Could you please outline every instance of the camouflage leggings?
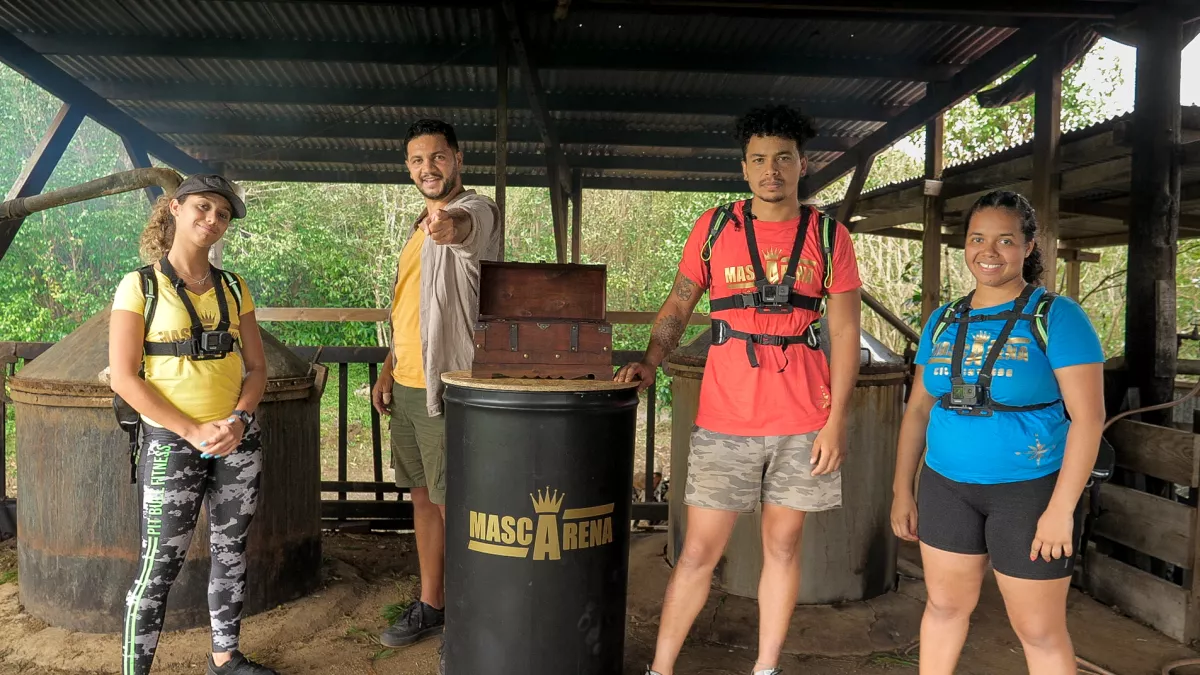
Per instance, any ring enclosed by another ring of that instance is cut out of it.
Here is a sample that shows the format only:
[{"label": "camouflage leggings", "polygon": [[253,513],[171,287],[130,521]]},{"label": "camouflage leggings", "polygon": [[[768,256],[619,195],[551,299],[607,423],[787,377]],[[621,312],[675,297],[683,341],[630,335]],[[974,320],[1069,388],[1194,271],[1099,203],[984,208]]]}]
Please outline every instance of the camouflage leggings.
[{"label": "camouflage leggings", "polygon": [[166,610],[168,592],[180,572],[192,538],[202,501],[206,501],[210,526],[211,568],[208,590],[213,652],[225,652],[237,649],[245,588],[247,531],[256,508],[262,459],[259,427],[255,422],[245,433],[239,449],[222,459],[202,459],[196,449],[168,430],[144,425],[139,484],[142,490],[141,547],[138,576],[127,596],[122,655],[122,675],[144,675],[150,672]]}]

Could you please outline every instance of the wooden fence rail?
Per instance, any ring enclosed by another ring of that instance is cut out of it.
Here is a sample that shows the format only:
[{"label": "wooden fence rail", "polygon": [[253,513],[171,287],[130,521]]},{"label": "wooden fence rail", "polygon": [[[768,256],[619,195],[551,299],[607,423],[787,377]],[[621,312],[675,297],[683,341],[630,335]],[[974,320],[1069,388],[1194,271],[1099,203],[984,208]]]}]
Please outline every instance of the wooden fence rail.
[{"label": "wooden fence rail", "polygon": [[[1121,419],[1105,434],[1116,452],[1117,466],[1132,475],[1138,474],[1170,483],[1170,498],[1112,482],[1101,486],[1101,515],[1096,521],[1094,541],[1086,555],[1086,564],[1081,574],[1083,587],[1098,600],[1113,605],[1171,637],[1185,643],[1200,638],[1200,575],[1195,574],[1200,544],[1200,520],[1197,516],[1196,497],[1200,482],[1200,434]],[[1112,542],[1186,571],[1180,584],[1121,561],[1104,551],[1106,542]],[[1175,486],[1188,488],[1189,496],[1185,502],[1177,500]]]}]

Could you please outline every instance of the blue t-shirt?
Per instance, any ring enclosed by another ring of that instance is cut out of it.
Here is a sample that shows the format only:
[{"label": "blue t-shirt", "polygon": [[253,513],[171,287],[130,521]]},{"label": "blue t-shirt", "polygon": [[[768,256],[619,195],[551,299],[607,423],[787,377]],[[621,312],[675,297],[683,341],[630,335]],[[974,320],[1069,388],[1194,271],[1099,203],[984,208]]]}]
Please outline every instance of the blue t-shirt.
[{"label": "blue t-shirt", "polygon": [[[964,416],[935,404],[931,412],[927,433],[927,466],[956,482],[992,484],[1032,480],[1060,470],[1069,423],[1065,414],[1065,405],[1061,403],[1041,410],[1014,412],[995,411],[991,417]],[[1023,406],[1061,400],[1061,393],[1053,370],[1075,365],[1105,361],[1099,338],[1084,310],[1072,299],[1060,296],[1053,301],[1046,324],[1049,337],[1045,354],[1033,338],[1034,326],[1028,321],[1018,321],[994,367],[990,394],[995,402],[1012,406]],[[964,351],[963,382],[976,383],[981,366],[1005,323],[1005,319],[949,325],[932,345],[933,328],[946,310],[939,308],[925,325],[915,362],[924,367],[923,384],[929,394],[938,399],[950,391],[952,353],[958,329],[965,325],[969,331]],[[969,311],[972,317],[1013,310],[1014,301],[993,307]],[[1032,295],[1025,311],[1031,314],[1045,290],[1039,287]]]}]

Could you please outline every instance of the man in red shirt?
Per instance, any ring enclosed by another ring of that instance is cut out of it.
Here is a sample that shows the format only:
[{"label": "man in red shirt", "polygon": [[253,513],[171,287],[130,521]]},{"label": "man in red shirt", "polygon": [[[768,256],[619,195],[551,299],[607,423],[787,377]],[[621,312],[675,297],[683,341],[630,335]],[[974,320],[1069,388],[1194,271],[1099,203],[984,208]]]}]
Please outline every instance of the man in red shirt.
[{"label": "man in red shirt", "polygon": [[[738,121],[737,132],[743,151],[742,169],[754,198],[709,210],[698,219],[686,244],[672,291],[657,316],[643,361],[622,367],[615,380],[650,386],[660,363],[676,348],[690,316],[705,289],[711,297],[714,341],[708,355],[689,455],[685,502],[688,510],[685,543],[666,590],[655,656],[647,675],[673,675],[674,664],[691,625],[706,602],[713,572],[740,513],[753,512],[761,501],[764,559],[759,593],[760,637],[754,675],[779,675],[779,658],[800,586],[799,551],[805,514],[841,507],[840,466],[845,449],[847,410],[859,370],[861,285],[851,239],[846,227],[798,201],[798,182],[808,169],[802,146],[814,133],[810,122],[793,108],[778,106],[752,110]],[[821,349],[820,330],[829,332],[829,356]]]}]

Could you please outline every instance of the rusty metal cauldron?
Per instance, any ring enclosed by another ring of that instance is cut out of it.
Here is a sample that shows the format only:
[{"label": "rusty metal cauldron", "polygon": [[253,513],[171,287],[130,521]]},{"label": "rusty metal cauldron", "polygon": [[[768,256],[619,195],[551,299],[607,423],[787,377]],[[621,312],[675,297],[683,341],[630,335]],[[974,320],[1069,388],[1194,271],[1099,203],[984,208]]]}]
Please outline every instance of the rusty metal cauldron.
[{"label": "rusty metal cauldron", "polygon": [[[117,425],[112,408],[112,392],[104,378],[108,362],[109,311],[105,309],[26,366],[9,383],[15,405],[18,458],[18,557],[20,600],[30,614],[54,626],[85,632],[121,632],[125,593],[135,577],[139,551],[139,488],[130,482],[128,438]],[[264,462],[259,505],[249,533],[247,595],[243,613],[248,616],[308,594],[318,585],[321,557],[319,433],[319,403],[325,380],[325,368],[306,363],[266,331],[262,332],[268,367],[268,385],[257,415],[262,431]],[[207,584],[209,565],[208,519],[201,513],[186,561],[169,597],[166,628],[174,630],[208,625]]]}]

